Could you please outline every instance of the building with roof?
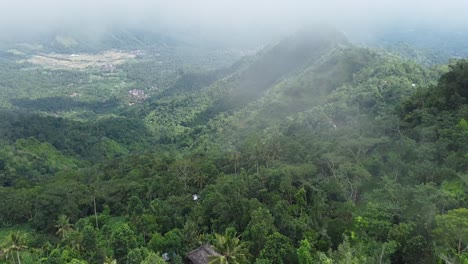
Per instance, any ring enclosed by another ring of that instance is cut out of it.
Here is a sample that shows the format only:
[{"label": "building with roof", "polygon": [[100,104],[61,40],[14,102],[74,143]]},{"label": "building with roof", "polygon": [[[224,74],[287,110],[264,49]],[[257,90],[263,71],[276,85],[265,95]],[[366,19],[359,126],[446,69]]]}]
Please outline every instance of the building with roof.
[{"label": "building with roof", "polygon": [[209,262],[209,256],[220,256],[222,255],[215,251],[214,247],[208,244],[206,244],[188,253],[186,257],[187,259],[187,264],[208,264]]}]

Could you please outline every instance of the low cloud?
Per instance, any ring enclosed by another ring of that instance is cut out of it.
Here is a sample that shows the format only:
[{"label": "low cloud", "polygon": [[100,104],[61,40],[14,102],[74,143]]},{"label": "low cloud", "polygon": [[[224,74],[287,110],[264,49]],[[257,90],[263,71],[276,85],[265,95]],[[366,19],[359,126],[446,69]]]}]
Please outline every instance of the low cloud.
[{"label": "low cloud", "polygon": [[468,2],[462,0],[430,1],[416,0],[412,1],[392,0],[371,1],[359,0],[353,1],[335,0],[210,0],[39,0],[0,0],[0,33],[5,36],[9,34],[30,34],[50,30],[65,28],[93,31],[105,30],[110,27],[128,26],[143,27],[153,30],[181,31],[190,30],[206,33],[261,33],[288,32],[310,23],[325,23],[345,28],[374,27],[391,23],[402,22],[428,24],[438,26],[468,25],[465,12],[468,8]]}]

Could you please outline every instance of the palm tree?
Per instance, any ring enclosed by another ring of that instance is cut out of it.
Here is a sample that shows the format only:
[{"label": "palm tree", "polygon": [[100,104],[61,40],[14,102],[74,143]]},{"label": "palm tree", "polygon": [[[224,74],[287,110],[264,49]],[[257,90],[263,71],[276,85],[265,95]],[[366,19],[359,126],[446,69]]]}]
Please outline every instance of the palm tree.
[{"label": "palm tree", "polygon": [[106,257],[104,261],[104,264],[117,264],[117,260],[114,259],[110,257]]},{"label": "palm tree", "polygon": [[56,226],[57,230],[56,234],[62,236],[62,239],[66,239],[65,238],[68,234],[70,232],[73,230],[73,225],[69,223],[69,219],[68,217],[64,215],[60,215],[57,220],[56,223],[55,228]]},{"label": "palm tree", "polygon": [[277,140],[273,140],[269,139],[267,142],[266,146],[265,144],[264,158],[266,163],[266,167],[269,168],[271,162],[280,158],[280,156],[281,148],[279,143]]},{"label": "palm tree", "polygon": [[202,173],[197,173],[193,175],[191,180],[200,190],[206,185],[207,181],[207,176]]},{"label": "palm tree", "polygon": [[222,255],[216,256],[214,255],[209,257],[209,264],[236,264],[245,263],[247,251],[244,243],[242,243],[236,233],[231,231],[227,229],[224,235],[219,234],[215,233],[216,241],[214,246],[217,251]]},{"label": "palm tree", "polygon": [[235,150],[231,153],[231,160],[235,162],[234,163],[235,175],[237,175],[237,173],[239,161],[241,157],[241,153],[239,151]]},{"label": "palm tree", "polygon": [[19,252],[23,250],[28,248],[28,247],[24,245],[24,239],[25,235],[19,232],[15,233],[17,234],[11,233],[8,237],[8,238],[4,252],[6,259],[10,258],[13,262],[14,264],[16,263],[15,258],[15,254],[18,264],[21,264],[21,261]]},{"label": "palm tree", "polygon": [[75,230],[72,230],[68,233],[67,234],[65,243],[71,247],[71,249],[81,252],[83,252],[82,242],[83,238],[80,232]]},{"label": "palm tree", "polygon": [[48,240],[46,243],[45,242],[41,248],[43,251],[44,252],[45,252],[48,257],[50,253],[54,248],[54,247]]},{"label": "palm tree", "polygon": [[[226,256],[209,256],[209,264],[229,264],[228,260],[227,260]],[[233,261],[232,263],[234,263]]]}]

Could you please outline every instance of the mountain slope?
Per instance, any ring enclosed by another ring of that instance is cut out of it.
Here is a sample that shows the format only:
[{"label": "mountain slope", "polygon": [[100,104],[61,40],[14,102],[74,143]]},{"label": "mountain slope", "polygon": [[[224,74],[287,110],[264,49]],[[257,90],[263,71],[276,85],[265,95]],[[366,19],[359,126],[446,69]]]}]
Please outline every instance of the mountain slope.
[{"label": "mountain slope", "polygon": [[142,49],[159,45],[165,45],[176,46],[179,41],[154,32],[129,28],[113,28],[105,31],[92,32],[94,31],[85,32],[77,29],[73,31],[67,30],[57,30],[46,33],[48,34],[32,35],[28,37],[14,38],[7,43],[0,43],[6,49],[11,49],[13,48],[26,53],[34,53],[39,51],[46,53],[52,52],[57,53],[79,53],[83,52],[90,53],[97,53],[102,51],[111,49],[128,50]]},{"label": "mountain slope", "polygon": [[[321,66],[335,50],[345,48],[348,44],[344,36],[335,31],[322,30],[318,31],[301,32],[285,40],[270,48],[264,50],[253,57],[245,58],[233,67],[233,72],[227,72],[221,79],[206,87],[179,93],[175,96],[161,97],[151,106],[156,108],[147,115],[146,119],[149,126],[154,128],[155,133],[171,137],[185,133],[193,127],[204,123],[222,113],[230,113],[239,110],[268,93],[272,87],[288,77],[298,75],[312,65]],[[168,114],[174,118],[168,118]]]},{"label": "mountain slope", "polygon": [[[328,103],[341,93],[354,93],[353,97],[368,108],[375,108],[375,113],[411,94],[415,87],[427,84],[438,77],[438,71],[432,71],[384,52],[378,52],[351,46],[339,32],[323,30],[301,31],[275,45],[265,49],[254,56],[245,58],[223,74],[217,76],[221,79],[207,86],[202,85],[195,89],[178,89],[176,95],[170,93],[171,89],[167,90],[167,96],[157,98],[148,108],[155,108],[146,115],[146,123],[156,135],[166,143],[181,137],[196,138],[202,133],[215,133],[217,129],[225,131],[219,137],[223,139],[245,138],[247,134],[267,128],[271,129],[302,112],[311,110]],[[205,131],[207,125],[215,130],[209,132]],[[329,118],[340,119],[329,114]]]}]

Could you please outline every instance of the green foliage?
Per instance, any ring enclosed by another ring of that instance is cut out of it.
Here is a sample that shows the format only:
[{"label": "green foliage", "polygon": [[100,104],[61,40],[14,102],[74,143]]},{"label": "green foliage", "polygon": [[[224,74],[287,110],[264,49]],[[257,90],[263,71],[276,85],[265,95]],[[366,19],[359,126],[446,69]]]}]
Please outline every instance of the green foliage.
[{"label": "green foliage", "polygon": [[248,225],[244,234],[244,237],[248,239],[254,243],[250,246],[251,250],[250,252],[256,256],[260,253],[264,246],[267,241],[267,237],[272,234],[275,230],[274,229],[274,219],[268,209],[260,208],[251,213],[251,219]]},{"label": "green foliage", "polygon": [[118,262],[124,262],[127,260],[127,256],[132,249],[136,248],[137,244],[136,238],[134,233],[128,225],[124,224],[115,229],[112,233],[111,240],[111,245],[114,251],[114,255]]},{"label": "green foliage", "polygon": [[184,245],[184,236],[180,229],[174,229],[169,231],[163,236],[157,232],[152,235],[151,239],[148,244],[149,248],[156,252],[163,252],[167,253],[174,254],[180,253],[185,251],[186,245]]},{"label": "green foliage", "polygon": [[260,253],[260,258],[271,261],[271,263],[280,263],[278,264],[287,263],[297,263],[297,258],[296,253],[293,248],[289,239],[283,235],[277,232],[276,232],[269,236],[265,246]]},{"label": "green foliage", "polygon": [[131,264],[139,264],[143,262],[148,256],[149,255],[146,248],[136,248],[131,250],[130,250],[126,258],[126,263]]},{"label": "green foliage", "polygon": [[456,255],[460,259],[466,258],[466,249],[468,241],[468,209],[464,208],[459,208],[448,211],[447,214],[437,216],[436,219],[437,228],[434,231],[436,238],[437,245],[442,254],[452,255]]},{"label": "green foliage", "polygon": [[2,248],[2,253],[5,257],[5,259],[10,260],[14,263],[19,262],[17,263],[21,263],[21,261],[20,252],[25,250],[29,247],[26,244],[25,238],[25,234],[20,232],[15,232],[17,233],[10,233],[8,236],[7,240],[3,243]]},{"label": "green foliage", "polygon": [[82,238],[81,247],[84,252],[86,252],[85,255],[88,260],[95,260],[97,257],[97,236],[96,232],[92,226],[85,226],[82,231]]},{"label": "green foliage", "polygon": [[163,258],[158,255],[154,253],[149,253],[147,257],[140,263],[143,264],[164,264],[166,263]]},{"label": "green foliage", "polygon": [[310,264],[314,263],[314,261],[311,252],[311,246],[307,239],[300,241],[300,246],[297,250],[298,263],[301,264]]},{"label": "green foliage", "polygon": [[63,240],[64,239],[65,239],[72,230],[73,232],[73,225],[68,221],[70,221],[69,218],[64,215],[60,215],[57,220],[55,225],[56,229],[57,229],[56,234],[61,236]]},{"label": "green foliage", "polygon": [[[54,71],[30,65],[0,61],[0,106],[11,110],[0,112],[0,239],[9,262],[39,263],[164,263],[161,253],[171,258],[170,263],[181,263],[188,252],[207,243],[212,244],[220,256],[210,256],[210,263],[426,263],[466,261],[466,216],[468,179],[468,112],[466,90],[467,62],[462,60],[445,67],[430,69],[381,51],[353,47],[338,32],[323,30],[316,32],[302,32],[228,68],[204,71],[210,65],[219,63],[213,57],[193,58],[195,65],[207,64],[193,72],[174,61],[175,49],[145,50],[149,56],[128,62],[109,74],[91,68],[84,71]],[[129,89],[141,89],[148,97],[139,101],[128,96]],[[18,224],[26,227],[27,239],[16,233]],[[70,89],[84,96],[70,97]],[[69,38],[58,41],[70,45]]]},{"label": "green foliage", "polygon": [[142,201],[136,196],[132,196],[129,201],[128,206],[127,213],[132,217],[136,217],[140,216],[143,212],[144,211],[144,207]]},{"label": "green foliage", "polygon": [[209,263],[212,264],[238,264],[243,263],[247,260],[248,254],[245,245],[239,238],[236,233],[235,229],[228,228],[223,235],[215,233],[215,241],[214,246],[216,250],[220,253],[220,256],[209,256]]}]

